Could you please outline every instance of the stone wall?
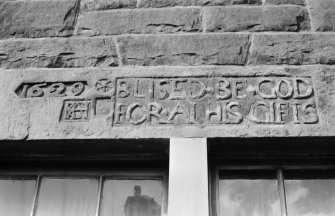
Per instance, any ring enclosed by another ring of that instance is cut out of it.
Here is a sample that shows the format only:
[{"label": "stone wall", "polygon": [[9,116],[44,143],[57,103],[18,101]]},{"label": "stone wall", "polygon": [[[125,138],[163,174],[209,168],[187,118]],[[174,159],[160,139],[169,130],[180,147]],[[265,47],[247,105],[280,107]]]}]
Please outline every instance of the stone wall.
[{"label": "stone wall", "polygon": [[60,139],[85,138],[214,137],[309,136],[335,136],[335,0],[19,0],[5,0],[0,2],[0,112],[0,139]]}]

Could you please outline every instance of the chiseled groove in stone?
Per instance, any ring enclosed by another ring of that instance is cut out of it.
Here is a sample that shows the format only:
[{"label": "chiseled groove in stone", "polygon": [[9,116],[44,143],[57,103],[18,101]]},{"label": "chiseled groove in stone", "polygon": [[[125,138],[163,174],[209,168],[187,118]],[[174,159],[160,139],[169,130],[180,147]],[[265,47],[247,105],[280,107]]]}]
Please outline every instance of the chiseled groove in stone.
[{"label": "chiseled groove in stone", "polygon": [[249,46],[247,52],[246,58],[244,64],[244,65],[248,65],[249,60],[251,51],[252,51],[253,47],[253,42],[255,37],[254,34],[251,34],[249,37]]},{"label": "chiseled groove in stone", "polygon": [[306,1],[304,0],[263,0],[264,4],[282,5],[287,4],[298,5],[302,5],[302,6],[306,5]]},{"label": "chiseled groove in stone", "polygon": [[65,67],[85,67],[118,66],[118,58],[115,45],[111,37],[100,38],[46,38],[42,39],[6,40],[0,41],[0,68],[19,68],[32,67],[41,68],[48,67],[52,68]]},{"label": "chiseled groove in stone", "polygon": [[225,6],[242,4],[247,5],[258,5],[262,4],[262,0],[136,0],[82,0],[82,4],[81,8],[83,11],[102,10],[116,9],[131,8],[156,8],[177,7],[200,6]]},{"label": "chiseled groove in stone", "polygon": [[81,6],[81,10],[86,11],[99,10],[103,10],[127,8],[136,8],[137,0],[82,0]]},{"label": "chiseled groove in stone", "polygon": [[311,29],[310,30],[311,32],[315,32],[314,25],[313,27],[313,22],[311,14],[311,10],[310,5],[307,0],[305,0],[306,2],[306,6],[305,6],[308,12],[308,14],[310,21],[310,27]]},{"label": "chiseled groove in stone", "polygon": [[294,31],[309,30],[310,26],[308,14],[307,10],[303,7],[299,6],[285,5],[287,6],[263,6],[255,7],[243,6],[221,7],[207,7],[203,9],[203,20],[204,20],[207,32],[227,32],[250,31],[250,32],[257,31]]},{"label": "chiseled groove in stone", "polygon": [[177,34],[173,35],[152,35],[130,36],[116,36],[120,47],[122,61],[124,65],[140,65],[144,66],[163,65],[230,65],[243,65],[245,62],[249,45],[249,34],[187,34],[181,35]]},{"label": "chiseled groove in stone", "polygon": [[292,33],[290,34],[256,34],[253,43],[253,48],[251,51],[248,64],[284,64],[295,65],[328,64],[335,64],[335,38],[333,33],[327,34],[310,33],[298,34]]},{"label": "chiseled groove in stone", "polygon": [[252,5],[258,5],[262,3],[261,0],[137,0],[139,1],[138,6],[139,7],[164,7],[185,6],[224,6],[241,4]]},{"label": "chiseled groove in stone", "polygon": [[83,13],[79,16],[78,25],[76,34],[80,34],[93,36],[98,35],[113,35],[135,33],[139,34],[156,33],[168,33],[191,32],[197,32],[201,31],[201,24],[200,7],[189,7],[187,8],[165,8],[147,9],[143,10],[139,9],[134,10],[132,9],[127,9],[104,11],[95,11]]}]

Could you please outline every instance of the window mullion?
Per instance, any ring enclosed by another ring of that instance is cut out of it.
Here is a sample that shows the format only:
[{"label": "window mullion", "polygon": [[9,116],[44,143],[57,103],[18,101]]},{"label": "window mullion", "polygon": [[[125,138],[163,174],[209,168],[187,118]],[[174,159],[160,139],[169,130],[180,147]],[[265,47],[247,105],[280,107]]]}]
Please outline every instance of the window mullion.
[{"label": "window mullion", "polygon": [[99,216],[100,212],[100,205],[102,197],[103,180],[103,176],[100,176],[99,179],[98,194],[97,203],[95,216]]},{"label": "window mullion", "polygon": [[283,173],[282,169],[278,169],[277,172],[278,185],[279,191],[280,200],[281,208],[281,212],[282,216],[288,216],[287,213],[286,197],[285,192],[284,180]]},{"label": "window mullion", "polygon": [[36,210],[38,203],[38,197],[40,189],[41,184],[41,180],[42,176],[40,175],[38,175],[35,189],[34,193],[33,204],[30,214],[30,216],[35,216]]}]

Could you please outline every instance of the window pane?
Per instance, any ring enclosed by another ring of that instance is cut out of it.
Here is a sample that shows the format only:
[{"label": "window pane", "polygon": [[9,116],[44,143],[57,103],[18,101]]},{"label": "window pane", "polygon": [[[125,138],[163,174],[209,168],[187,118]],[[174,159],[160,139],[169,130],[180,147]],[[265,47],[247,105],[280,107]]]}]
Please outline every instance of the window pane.
[{"label": "window pane", "polygon": [[[288,215],[291,216],[335,216],[335,179],[326,179],[327,177],[323,171],[318,172],[314,171],[309,172],[307,171],[297,171],[295,175],[292,175],[293,170],[291,173],[284,175],[289,179],[285,181],[285,185],[287,201]],[[330,178],[329,174],[333,173],[329,171],[325,171],[328,173],[328,178]],[[313,178],[317,178],[319,179],[311,179]]]},{"label": "window pane", "polygon": [[104,184],[103,191],[103,197],[101,209],[101,216],[160,216],[162,207],[163,184],[162,180],[106,180]]},{"label": "window pane", "polygon": [[43,178],[41,185],[36,216],[94,216],[95,211],[97,202],[98,186],[98,179],[61,179]]},{"label": "window pane", "polygon": [[[236,172],[228,171],[226,177],[224,171],[220,172],[219,189],[219,215],[222,216],[280,216],[281,214],[279,193],[278,192],[278,183],[275,177],[275,172],[272,173],[273,179],[271,179],[268,172],[263,173],[259,172],[254,173],[247,171]],[[261,179],[263,175],[265,178]]]},{"label": "window pane", "polygon": [[0,180],[0,215],[15,216],[29,216],[31,210],[33,205],[34,194],[36,182],[35,180]]}]

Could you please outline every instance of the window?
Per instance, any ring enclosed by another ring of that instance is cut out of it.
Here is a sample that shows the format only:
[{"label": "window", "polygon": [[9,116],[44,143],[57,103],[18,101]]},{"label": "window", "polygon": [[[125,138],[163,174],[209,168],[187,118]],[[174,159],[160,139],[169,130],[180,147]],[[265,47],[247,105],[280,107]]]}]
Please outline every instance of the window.
[{"label": "window", "polygon": [[[47,145],[41,141],[41,145],[34,141],[29,148],[25,142],[24,147],[11,143],[7,145],[13,150],[7,152],[6,157],[0,157],[0,196],[0,215],[17,216],[136,216],[140,215],[151,216],[166,216],[167,208],[168,166],[168,147],[167,142],[151,142],[147,140],[125,141],[117,140],[112,144],[108,141],[83,141],[80,145],[74,141],[51,141]],[[16,154],[21,151],[26,154]]]},{"label": "window", "polygon": [[335,213],[335,179],[334,170],[324,169],[326,170],[302,169],[296,169],[288,167],[276,169],[269,169],[265,167],[250,167],[246,169],[234,169],[227,167],[221,167],[218,172],[218,216],[282,216],[286,215],[291,216],[333,216]]},{"label": "window", "polygon": [[[209,142],[209,156],[212,167],[211,172],[212,178],[211,182],[212,212],[212,216],[335,216],[335,183],[334,148],[324,142],[315,142],[315,140],[310,138],[303,140],[293,140],[288,142],[285,138],[268,140],[264,139],[246,139],[242,141],[224,145],[217,140],[214,142]],[[333,144],[330,140],[329,144]]]}]

